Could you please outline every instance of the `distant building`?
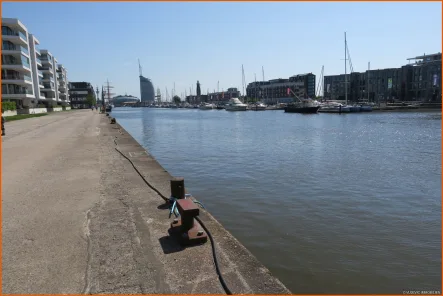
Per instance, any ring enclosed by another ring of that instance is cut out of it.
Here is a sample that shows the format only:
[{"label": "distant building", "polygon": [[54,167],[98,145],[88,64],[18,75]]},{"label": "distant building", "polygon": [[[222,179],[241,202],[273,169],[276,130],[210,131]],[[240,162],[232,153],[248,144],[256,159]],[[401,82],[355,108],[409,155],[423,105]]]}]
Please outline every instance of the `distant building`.
[{"label": "distant building", "polygon": [[240,98],[241,95],[239,90],[236,88],[228,88],[226,91],[209,93],[207,96],[207,101],[210,102],[226,102],[230,100],[232,98]]},{"label": "distant building", "polygon": [[58,90],[58,96],[61,102],[65,104],[69,104],[70,101],[69,96],[69,89],[67,75],[67,71],[63,66],[62,64],[57,64],[58,67],[56,71],[57,72]]},{"label": "distant building", "polygon": [[121,95],[113,98],[112,101],[114,106],[117,107],[123,106],[128,104],[132,104],[140,102],[140,99],[136,97],[129,95],[121,96]]},{"label": "distant building", "polygon": [[[311,73],[306,74],[295,75],[286,79],[280,78],[267,81],[258,81],[249,83],[246,89],[247,97],[261,100],[267,103],[286,102],[293,101],[293,92],[300,98],[315,97],[315,75]],[[288,93],[288,89],[292,90]]]},{"label": "distant building", "polygon": [[150,79],[147,78],[141,75],[139,76],[140,80],[140,84],[141,102],[144,103],[153,103],[155,99],[155,94],[154,87]]},{"label": "distant building", "polygon": [[87,82],[70,82],[69,85],[69,95],[71,102],[71,107],[74,109],[81,109],[90,108],[90,106],[86,101],[86,99],[88,95],[92,95],[96,97],[94,90],[94,88],[91,83]]},{"label": "distant building", "polygon": [[[347,75],[347,87],[348,101],[355,102],[359,101],[382,102],[405,101],[441,102],[441,53],[426,55],[408,59],[410,61],[414,60],[415,63],[405,65],[399,68],[393,68],[372,70],[368,70],[364,72],[354,72]],[[324,76],[324,97],[327,99],[340,100],[345,100],[345,74]]]}]

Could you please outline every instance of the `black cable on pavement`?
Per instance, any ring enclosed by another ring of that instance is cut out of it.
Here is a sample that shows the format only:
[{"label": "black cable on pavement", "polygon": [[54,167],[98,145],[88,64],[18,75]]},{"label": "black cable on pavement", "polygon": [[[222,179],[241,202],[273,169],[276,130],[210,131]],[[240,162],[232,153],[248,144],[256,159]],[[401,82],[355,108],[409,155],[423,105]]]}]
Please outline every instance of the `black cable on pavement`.
[{"label": "black cable on pavement", "polygon": [[[229,288],[228,288],[221,272],[220,271],[215,248],[215,243],[211,234],[203,222],[199,217],[195,217],[195,218],[201,225],[206,232],[210,240],[214,262],[214,263],[219,280],[224,290],[227,295],[232,295],[232,293]],[[166,201],[170,200],[162,194],[162,193],[149,183],[136,167],[133,162],[116,147],[115,148],[116,152],[117,151],[132,164],[133,167],[147,185],[153,190],[157,193]],[[118,145],[116,139],[117,138],[114,138],[114,142],[117,147]]]}]

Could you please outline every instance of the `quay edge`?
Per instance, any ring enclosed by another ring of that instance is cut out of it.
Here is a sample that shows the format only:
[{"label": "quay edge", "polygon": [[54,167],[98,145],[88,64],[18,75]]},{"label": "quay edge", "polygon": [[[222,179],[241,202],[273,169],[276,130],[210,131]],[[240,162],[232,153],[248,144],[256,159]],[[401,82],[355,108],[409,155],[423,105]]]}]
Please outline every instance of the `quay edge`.
[{"label": "quay edge", "polygon": [[[172,177],[119,123],[111,124],[108,117],[102,116],[100,124],[100,142],[105,155],[111,155],[113,159],[111,169],[105,174],[110,175],[111,184],[107,182],[108,189],[107,193],[121,199],[118,194],[110,189],[120,186],[119,190],[127,191],[133,200],[124,199],[138,218],[135,222],[138,234],[142,243],[140,252],[145,253],[149,272],[156,283],[152,283],[153,289],[141,289],[132,291],[145,293],[210,294],[225,294],[217,275],[213,261],[213,257],[209,240],[203,245],[182,249],[173,239],[169,238],[168,230],[173,218],[168,218],[169,211],[164,207],[165,201],[160,195],[148,187],[127,160],[115,150],[115,146],[130,159],[147,181],[165,197],[170,197],[170,181]],[[279,280],[208,212],[201,208],[199,217],[211,233],[214,239],[220,270],[227,285],[233,294],[291,294],[290,290]],[[117,184],[119,178],[114,175],[118,172],[124,175],[125,183]],[[93,212],[90,223],[94,224]],[[92,232],[98,227],[91,225]],[[94,293],[94,287],[89,291]],[[90,245],[95,246],[93,240]],[[126,293],[131,291],[121,290]],[[199,200],[198,196],[194,197]]]}]

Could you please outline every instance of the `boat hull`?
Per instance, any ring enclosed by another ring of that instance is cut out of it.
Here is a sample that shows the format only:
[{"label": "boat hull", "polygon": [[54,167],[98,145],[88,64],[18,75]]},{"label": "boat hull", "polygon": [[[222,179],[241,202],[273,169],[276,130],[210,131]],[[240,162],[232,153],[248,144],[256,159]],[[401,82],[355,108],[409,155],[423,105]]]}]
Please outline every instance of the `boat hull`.
[{"label": "boat hull", "polygon": [[237,106],[235,107],[226,107],[225,110],[228,111],[246,111],[247,109],[247,107],[245,106],[243,107]]},{"label": "boat hull", "polygon": [[254,111],[265,111],[266,109],[266,107],[260,106],[254,106],[249,108],[251,109],[249,110]]},{"label": "boat hull", "polygon": [[320,108],[320,106],[306,107],[294,107],[288,106],[284,108],[285,113],[298,113],[309,114],[313,114],[317,113]]}]

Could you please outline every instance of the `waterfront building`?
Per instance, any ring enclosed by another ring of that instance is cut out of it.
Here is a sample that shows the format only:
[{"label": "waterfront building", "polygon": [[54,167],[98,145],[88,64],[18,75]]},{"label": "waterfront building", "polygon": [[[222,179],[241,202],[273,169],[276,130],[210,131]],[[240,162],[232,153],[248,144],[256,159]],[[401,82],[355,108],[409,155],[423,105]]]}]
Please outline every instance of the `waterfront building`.
[{"label": "waterfront building", "polygon": [[139,100],[137,97],[129,95],[123,95],[125,96],[120,95],[115,97],[112,100],[114,106],[117,107],[133,104],[140,102],[140,98]]},{"label": "waterfront building", "polygon": [[57,82],[56,77],[56,69],[57,61],[53,55],[45,49],[40,50],[41,54],[41,65],[38,69],[42,72],[43,76],[42,78],[43,86],[42,91],[46,99],[48,106],[58,105],[59,101],[59,95]]},{"label": "waterfront building", "polygon": [[68,87],[70,91],[68,91],[71,103],[71,107],[74,109],[83,109],[90,108],[89,104],[87,102],[87,96],[90,95],[96,97],[95,93],[94,88],[91,83],[87,82],[70,82]]},{"label": "waterfront building", "polygon": [[58,66],[56,71],[57,73],[56,77],[58,90],[58,96],[61,103],[64,106],[70,105],[69,92],[69,88],[67,76],[67,71],[62,64],[58,64],[57,66]]},{"label": "waterfront building", "polygon": [[228,88],[226,91],[218,92],[208,93],[207,98],[204,102],[227,102],[232,98],[238,98],[242,97],[240,92],[237,88],[233,87],[230,87],[232,88]]},{"label": "waterfront building", "polygon": [[[347,75],[347,82],[348,101],[353,102],[363,101],[378,102],[412,101],[431,102],[441,102],[441,88],[440,84],[441,78],[441,53],[419,56],[407,60],[411,61],[415,61],[415,63],[410,63],[399,68],[393,68],[372,70],[368,70],[364,72],[353,72]],[[345,74],[331,75],[324,77],[324,98],[334,100],[345,100]]]},{"label": "waterfront building", "polygon": [[[67,90],[60,89],[57,82],[56,71],[57,60],[53,56],[48,50],[39,49],[40,42],[35,35],[29,33],[28,30],[20,20],[13,18],[2,18],[2,101],[15,101],[17,108],[17,112],[20,114],[22,109],[26,109],[38,107],[50,107],[58,105],[62,105],[66,106],[68,101]],[[64,71],[64,85],[67,84],[66,76]]]},{"label": "waterfront building", "polygon": [[[246,92],[248,98],[250,98],[264,101],[266,103],[289,102],[293,101],[293,92],[300,98],[315,98],[315,75],[312,73],[306,73],[292,76],[287,79],[280,78],[266,81],[260,81],[252,82],[247,85]],[[289,88],[292,92],[288,92]]]},{"label": "waterfront building", "polygon": [[[31,107],[37,103],[35,93],[37,89],[34,85],[33,70],[31,60],[31,56],[29,44],[30,42],[27,29],[18,19],[6,18],[2,18],[2,101],[15,101],[18,110],[27,107]],[[34,45],[38,45],[38,40],[33,38]],[[36,70],[34,66],[34,71]]]},{"label": "waterfront building", "polygon": [[140,80],[140,84],[141,100],[142,103],[154,103],[155,97],[154,87],[150,79],[147,78],[141,75],[139,76]]}]

